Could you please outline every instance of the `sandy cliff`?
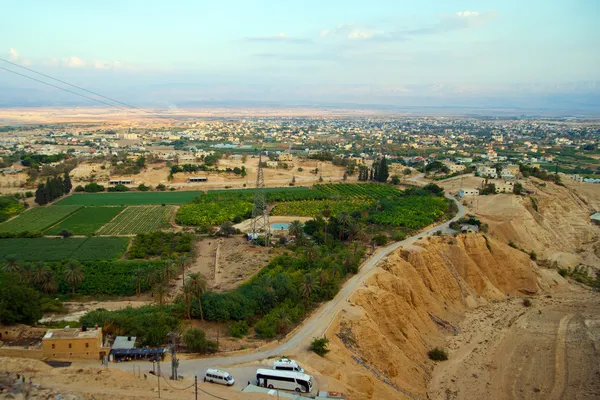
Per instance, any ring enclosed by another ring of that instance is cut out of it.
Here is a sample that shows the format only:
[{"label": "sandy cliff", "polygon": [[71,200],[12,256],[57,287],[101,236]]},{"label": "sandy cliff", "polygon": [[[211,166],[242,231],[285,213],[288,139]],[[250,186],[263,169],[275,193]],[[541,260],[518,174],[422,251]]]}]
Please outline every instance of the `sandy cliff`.
[{"label": "sandy cliff", "polygon": [[425,398],[427,386],[434,364],[426,355],[435,343],[443,345],[445,336],[456,331],[456,327],[466,311],[489,302],[504,299],[509,296],[537,293],[563,281],[558,275],[540,271],[527,255],[500,242],[482,235],[461,235],[457,237],[435,237],[421,241],[419,245],[407,250],[399,250],[390,256],[368,282],[349,299],[352,305],[334,321],[327,333],[332,351],[323,359],[310,355],[308,363],[317,367],[323,375],[331,375],[330,388],[344,390],[354,399],[374,399]]},{"label": "sandy cliff", "polygon": [[490,225],[490,235],[506,243],[512,241],[519,247],[527,251],[535,251],[540,259],[556,261],[563,267],[574,267],[581,263],[600,268],[600,228],[590,223],[590,214],[600,210],[600,185],[567,183],[567,188],[550,183],[543,183],[532,178],[526,186],[536,192],[532,195],[523,198],[512,195],[479,196],[476,207],[472,207],[475,214]]}]

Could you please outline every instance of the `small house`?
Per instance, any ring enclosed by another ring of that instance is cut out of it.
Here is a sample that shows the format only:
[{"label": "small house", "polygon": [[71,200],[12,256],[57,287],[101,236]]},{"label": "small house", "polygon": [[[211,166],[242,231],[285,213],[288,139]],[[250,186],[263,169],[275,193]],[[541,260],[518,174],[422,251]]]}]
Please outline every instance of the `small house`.
[{"label": "small house", "polygon": [[479,189],[473,188],[461,188],[459,191],[458,195],[461,199],[462,198],[469,196],[478,196],[480,193]]},{"label": "small house", "polygon": [[472,225],[466,224],[461,226],[461,233],[476,233],[479,231],[479,227],[476,225]]}]

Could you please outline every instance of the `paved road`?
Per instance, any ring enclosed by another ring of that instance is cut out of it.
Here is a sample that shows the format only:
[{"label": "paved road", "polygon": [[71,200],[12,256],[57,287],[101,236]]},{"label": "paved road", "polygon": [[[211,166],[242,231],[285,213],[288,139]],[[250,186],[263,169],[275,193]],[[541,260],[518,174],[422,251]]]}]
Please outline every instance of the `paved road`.
[{"label": "paved road", "polygon": [[246,363],[291,353],[302,346],[307,347],[313,338],[323,336],[329,326],[336,316],[348,303],[348,299],[356,289],[360,287],[363,283],[373,272],[376,265],[392,252],[403,246],[411,244],[422,238],[433,234],[439,230],[448,231],[450,222],[457,220],[466,214],[464,207],[452,197],[447,197],[456,202],[459,211],[455,217],[451,220],[433,227],[417,235],[381,248],[362,265],[358,273],[348,280],[334,299],[324,304],[298,328],[289,334],[283,343],[277,346],[260,349],[254,352],[226,357],[215,357],[190,360],[181,360],[179,370],[181,374],[186,375],[194,374],[202,375],[207,368],[216,366],[223,367],[229,365]]}]

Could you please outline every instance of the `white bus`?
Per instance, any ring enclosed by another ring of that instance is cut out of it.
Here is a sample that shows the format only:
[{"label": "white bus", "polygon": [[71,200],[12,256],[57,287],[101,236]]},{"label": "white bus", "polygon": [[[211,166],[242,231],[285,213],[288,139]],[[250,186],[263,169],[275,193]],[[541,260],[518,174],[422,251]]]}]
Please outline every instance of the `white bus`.
[{"label": "white bus", "polygon": [[312,376],[302,373],[290,371],[286,371],[267,369],[257,369],[257,386],[273,389],[278,389],[289,390],[298,392],[311,393],[313,386],[313,380]]}]

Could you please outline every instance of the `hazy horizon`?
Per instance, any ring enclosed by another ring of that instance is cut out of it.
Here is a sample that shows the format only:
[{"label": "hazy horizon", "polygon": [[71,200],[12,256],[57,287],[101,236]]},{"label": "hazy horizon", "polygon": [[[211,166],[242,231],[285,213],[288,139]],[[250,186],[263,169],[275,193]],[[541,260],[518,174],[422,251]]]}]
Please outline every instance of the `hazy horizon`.
[{"label": "hazy horizon", "polygon": [[[600,108],[600,28],[595,22],[600,14],[600,3],[591,0],[519,1],[432,1],[415,2],[386,0],[318,2],[311,0],[280,3],[272,1],[245,2],[240,0],[219,2],[111,0],[90,2],[7,0],[2,7],[10,17],[0,28],[0,57],[15,64],[0,61],[0,67],[74,90],[61,84],[18,67],[23,66],[137,106],[165,108],[207,104],[255,104],[397,108],[428,108],[433,107],[550,110],[560,114],[596,114]],[[0,69],[0,107],[23,107],[92,105],[92,102]]]}]

